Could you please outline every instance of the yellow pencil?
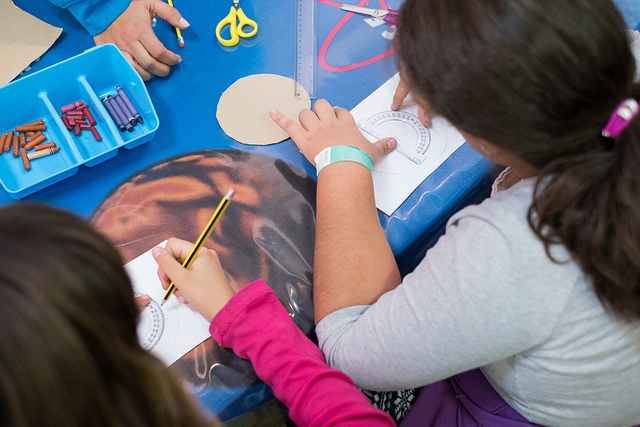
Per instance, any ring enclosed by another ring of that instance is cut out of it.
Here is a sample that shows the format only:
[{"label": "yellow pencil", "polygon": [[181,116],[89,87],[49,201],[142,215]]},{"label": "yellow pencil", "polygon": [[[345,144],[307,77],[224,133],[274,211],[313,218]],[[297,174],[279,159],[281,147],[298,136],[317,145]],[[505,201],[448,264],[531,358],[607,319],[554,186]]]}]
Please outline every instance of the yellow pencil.
[{"label": "yellow pencil", "polygon": [[[189,256],[182,264],[186,269],[190,268],[199,251],[226,209],[232,198],[235,192],[235,188],[230,188],[214,212],[209,222],[196,242]],[[175,291],[176,287],[173,282],[171,282],[165,294],[161,303],[161,307],[168,300]]]},{"label": "yellow pencil", "polygon": [[[184,48],[185,45],[183,37],[181,35],[181,30],[177,27],[175,27],[176,32],[177,36],[178,43],[180,48]],[[172,0],[167,0],[169,5],[169,6],[174,7],[173,4]]]}]

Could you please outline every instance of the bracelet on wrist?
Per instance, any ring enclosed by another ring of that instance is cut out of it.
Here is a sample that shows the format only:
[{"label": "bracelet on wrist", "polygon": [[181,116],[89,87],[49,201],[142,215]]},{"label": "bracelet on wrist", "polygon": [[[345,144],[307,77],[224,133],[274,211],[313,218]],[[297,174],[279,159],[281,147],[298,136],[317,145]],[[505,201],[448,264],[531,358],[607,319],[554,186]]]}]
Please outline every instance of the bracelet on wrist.
[{"label": "bracelet on wrist", "polygon": [[372,172],[373,162],[370,156],[365,152],[357,147],[345,145],[335,146],[325,148],[313,159],[316,164],[316,169],[318,176],[322,169],[330,164],[342,161],[350,161],[358,163],[368,168],[370,172]]}]

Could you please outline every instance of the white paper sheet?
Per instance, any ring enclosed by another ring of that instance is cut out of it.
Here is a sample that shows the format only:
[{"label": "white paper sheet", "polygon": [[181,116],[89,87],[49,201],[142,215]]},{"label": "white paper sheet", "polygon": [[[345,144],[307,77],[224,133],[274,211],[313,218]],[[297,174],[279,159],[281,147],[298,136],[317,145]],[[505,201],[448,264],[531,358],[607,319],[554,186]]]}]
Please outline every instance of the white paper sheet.
[{"label": "white paper sheet", "polygon": [[[152,298],[151,302],[141,313],[138,328],[138,337],[143,347],[149,350],[169,366],[196,346],[210,336],[208,330],[209,324],[201,315],[193,311],[173,296],[162,306],[160,305],[165,292],[157,275],[158,266],[151,254],[151,249],[125,265],[127,271],[131,279],[136,295],[147,294]],[[156,246],[165,246],[165,241]]]},{"label": "white paper sheet", "polygon": [[399,73],[390,79],[350,111],[361,129],[369,129],[362,134],[370,141],[374,142],[387,136],[395,137],[401,147],[388,155],[377,164],[373,171],[374,190],[377,209],[390,216],[418,186],[428,176],[439,166],[458,148],[464,143],[464,139],[455,128],[444,119],[438,118],[432,120],[432,126],[429,130],[420,124],[417,115],[417,105],[408,96],[400,111],[392,111],[390,107],[399,79]]}]

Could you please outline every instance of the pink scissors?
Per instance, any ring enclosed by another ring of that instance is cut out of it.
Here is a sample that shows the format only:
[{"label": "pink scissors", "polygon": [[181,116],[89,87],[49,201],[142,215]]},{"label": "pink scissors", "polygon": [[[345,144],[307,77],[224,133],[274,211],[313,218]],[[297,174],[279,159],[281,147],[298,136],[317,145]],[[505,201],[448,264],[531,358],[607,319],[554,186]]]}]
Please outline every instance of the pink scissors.
[{"label": "pink scissors", "polygon": [[347,11],[370,16],[376,18],[381,19],[385,22],[392,26],[396,25],[398,16],[399,14],[397,10],[390,10],[365,8],[346,4],[342,4],[340,9]]}]

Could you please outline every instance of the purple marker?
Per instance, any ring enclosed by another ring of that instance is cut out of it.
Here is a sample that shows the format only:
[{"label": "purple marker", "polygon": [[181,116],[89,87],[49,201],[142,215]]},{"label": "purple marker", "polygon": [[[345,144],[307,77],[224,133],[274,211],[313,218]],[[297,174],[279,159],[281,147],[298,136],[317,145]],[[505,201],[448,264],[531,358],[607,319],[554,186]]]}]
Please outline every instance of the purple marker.
[{"label": "purple marker", "polygon": [[109,113],[109,114],[114,122],[119,128],[121,132],[125,130],[126,128],[124,124],[117,114],[116,113],[109,100],[109,96],[107,97],[106,97],[101,100],[103,104]]},{"label": "purple marker", "polygon": [[138,121],[141,125],[143,122],[143,120],[141,116],[137,110],[133,105],[129,98],[122,87],[118,85],[116,88],[117,91],[120,96],[125,103],[128,108],[133,115],[134,119]]},{"label": "purple marker", "polygon": [[121,121],[125,126],[126,130],[130,131],[128,132],[133,132],[134,130],[133,126],[130,124],[126,115],[118,103],[114,96],[110,96],[109,95],[108,100]]}]

